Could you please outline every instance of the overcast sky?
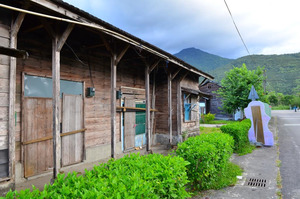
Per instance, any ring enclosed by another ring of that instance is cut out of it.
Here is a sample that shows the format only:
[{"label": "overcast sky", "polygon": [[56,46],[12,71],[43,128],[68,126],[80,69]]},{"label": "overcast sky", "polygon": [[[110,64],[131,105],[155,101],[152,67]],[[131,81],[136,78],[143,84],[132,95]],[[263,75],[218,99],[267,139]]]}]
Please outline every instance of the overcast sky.
[{"label": "overcast sky", "polygon": [[[185,48],[194,47],[213,54],[228,58],[236,58],[248,55],[246,50],[237,33],[227,9],[223,0],[63,0],[103,20],[172,54],[176,53]],[[227,3],[243,38],[251,54],[280,54],[300,52],[300,0],[226,0]]]}]

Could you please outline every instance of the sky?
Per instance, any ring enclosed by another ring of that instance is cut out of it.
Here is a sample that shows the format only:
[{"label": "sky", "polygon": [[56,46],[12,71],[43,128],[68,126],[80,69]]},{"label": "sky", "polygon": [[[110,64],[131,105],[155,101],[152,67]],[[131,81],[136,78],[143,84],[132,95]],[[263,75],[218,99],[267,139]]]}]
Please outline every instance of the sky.
[{"label": "sky", "polygon": [[[226,6],[223,0],[63,0],[66,2],[75,6],[123,30],[172,54],[174,54],[186,48],[194,47],[199,49],[222,57],[235,59],[240,57],[249,55],[240,38],[236,30]],[[236,24],[251,55],[254,54],[283,54],[300,52],[300,0],[226,0]]]}]

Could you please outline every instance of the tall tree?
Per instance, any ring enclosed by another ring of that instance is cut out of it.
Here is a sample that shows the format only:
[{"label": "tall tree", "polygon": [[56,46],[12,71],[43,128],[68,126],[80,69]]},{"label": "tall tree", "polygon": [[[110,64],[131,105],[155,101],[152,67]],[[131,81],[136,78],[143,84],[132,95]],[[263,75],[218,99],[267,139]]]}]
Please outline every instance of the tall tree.
[{"label": "tall tree", "polygon": [[263,81],[265,77],[263,75],[263,69],[259,67],[255,70],[248,70],[244,63],[241,68],[235,67],[229,71],[225,73],[225,77],[221,81],[221,88],[217,92],[221,98],[223,105],[222,110],[228,113],[234,113],[237,109],[241,108],[243,110],[248,104],[251,100],[248,99],[249,93],[253,84],[259,96],[261,101],[265,100],[263,93]]}]

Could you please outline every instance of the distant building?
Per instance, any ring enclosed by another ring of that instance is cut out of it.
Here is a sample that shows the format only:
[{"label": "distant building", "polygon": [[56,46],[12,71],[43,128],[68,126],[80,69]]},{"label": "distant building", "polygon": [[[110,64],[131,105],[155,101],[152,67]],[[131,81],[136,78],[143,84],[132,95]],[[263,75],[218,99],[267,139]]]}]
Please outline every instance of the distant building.
[{"label": "distant building", "polygon": [[[205,114],[210,113],[215,114],[215,118],[218,119],[232,119],[232,115],[224,113],[221,109],[222,105],[221,99],[215,92],[221,87],[218,83],[211,81],[206,81],[206,82],[199,86],[200,91],[211,97],[209,97],[205,96],[200,98],[200,102],[201,106],[200,108],[201,114]],[[205,103],[205,108],[203,108],[203,107]]]}]

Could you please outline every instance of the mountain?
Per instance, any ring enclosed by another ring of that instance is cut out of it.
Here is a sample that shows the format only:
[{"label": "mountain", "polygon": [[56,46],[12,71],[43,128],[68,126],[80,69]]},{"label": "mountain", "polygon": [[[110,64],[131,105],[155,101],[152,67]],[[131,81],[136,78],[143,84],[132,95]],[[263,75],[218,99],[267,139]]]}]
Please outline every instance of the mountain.
[{"label": "mountain", "polygon": [[266,70],[266,74],[267,90],[279,92],[285,94],[293,94],[293,88],[296,87],[296,80],[300,81],[300,53],[291,54],[275,55],[252,55],[243,57],[236,59],[228,59],[218,56],[210,54],[195,48],[187,48],[174,55],[188,63],[198,68],[203,71],[208,73],[214,76],[216,82],[220,82],[223,77],[225,76],[225,72],[228,71],[234,67],[241,67],[244,62],[249,70],[254,70],[258,66],[262,67]]},{"label": "mountain", "polygon": [[230,62],[234,60],[225,58],[215,55],[205,52],[199,49],[193,48],[182,49],[179,53],[173,54],[177,57],[181,59],[205,72],[217,69],[218,68],[230,63]]}]

